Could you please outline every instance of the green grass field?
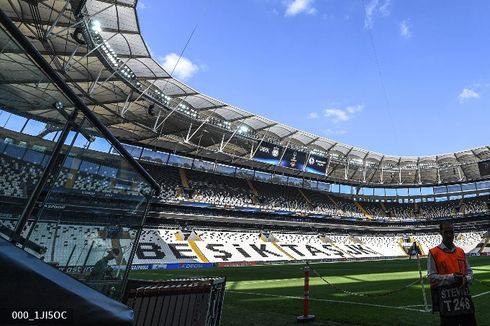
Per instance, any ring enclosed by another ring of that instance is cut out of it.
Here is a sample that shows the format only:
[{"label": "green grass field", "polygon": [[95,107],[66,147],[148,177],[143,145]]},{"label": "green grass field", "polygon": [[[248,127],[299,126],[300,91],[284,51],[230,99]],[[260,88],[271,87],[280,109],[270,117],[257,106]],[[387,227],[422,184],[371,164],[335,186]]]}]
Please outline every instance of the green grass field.
[{"label": "green grass field", "polygon": [[[222,325],[296,325],[296,316],[301,315],[303,307],[303,273],[301,265],[268,265],[250,267],[201,269],[197,270],[156,270],[131,272],[130,277],[134,279],[160,280],[179,277],[202,276],[227,276],[227,281],[222,320]],[[316,315],[316,321],[309,325],[439,325],[439,315],[424,311],[423,298],[420,282],[396,294],[371,298],[349,295],[332,288],[312,272],[310,283],[311,313]],[[388,261],[352,262],[312,264],[313,268],[330,283],[349,291],[373,294],[382,293],[400,288],[419,278],[416,260],[405,259]],[[490,319],[490,257],[469,257],[476,278],[488,283],[482,284],[475,281],[471,287],[477,318],[479,325],[486,325]],[[427,299],[430,308],[430,292],[426,284]],[[422,263],[423,275],[425,275],[426,259]]]}]

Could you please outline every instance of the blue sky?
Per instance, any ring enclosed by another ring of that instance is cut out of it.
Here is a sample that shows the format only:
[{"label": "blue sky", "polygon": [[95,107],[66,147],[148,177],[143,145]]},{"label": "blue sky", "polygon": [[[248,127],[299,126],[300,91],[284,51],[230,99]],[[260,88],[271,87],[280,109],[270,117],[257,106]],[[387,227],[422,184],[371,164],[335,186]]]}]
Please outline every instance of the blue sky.
[{"label": "blue sky", "polygon": [[194,33],[173,75],[201,92],[248,111],[300,129],[344,143],[385,154],[414,156],[438,154],[462,150],[489,144],[490,98],[490,20],[488,16],[490,1],[478,0],[469,2],[434,0],[184,0],[140,0],[138,4],[139,21],[143,35],[154,57],[166,68],[173,67],[195,27]]}]

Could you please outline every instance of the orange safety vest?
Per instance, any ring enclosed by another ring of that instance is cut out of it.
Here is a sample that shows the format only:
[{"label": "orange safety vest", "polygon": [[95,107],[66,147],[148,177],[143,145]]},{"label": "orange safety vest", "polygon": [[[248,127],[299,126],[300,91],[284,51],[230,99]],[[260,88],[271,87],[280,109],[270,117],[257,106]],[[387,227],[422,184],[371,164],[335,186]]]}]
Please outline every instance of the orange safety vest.
[{"label": "orange safety vest", "polygon": [[465,252],[460,248],[458,246],[454,252],[446,252],[437,246],[431,249],[430,252],[433,258],[436,265],[437,273],[441,275],[456,273],[466,274],[467,266],[466,268]]},{"label": "orange safety vest", "polygon": [[[460,248],[456,247],[455,251],[451,252],[446,252],[437,246],[431,249],[430,252],[434,260],[437,270],[437,274],[443,275],[455,273],[460,273],[464,275],[466,274],[467,270],[465,255],[464,251]],[[435,284],[431,284],[431,292],[433,312],[439,311],[443,315],[448,313],[446,312],[441,312],[440,302],[441,300],[440,295],[438,291],[440,288],[435,286]],[[467,310],[474,314],[474,307],[470,296],[467,300],[471,306]],[[454,287],[455,285],[451,285]]]}]

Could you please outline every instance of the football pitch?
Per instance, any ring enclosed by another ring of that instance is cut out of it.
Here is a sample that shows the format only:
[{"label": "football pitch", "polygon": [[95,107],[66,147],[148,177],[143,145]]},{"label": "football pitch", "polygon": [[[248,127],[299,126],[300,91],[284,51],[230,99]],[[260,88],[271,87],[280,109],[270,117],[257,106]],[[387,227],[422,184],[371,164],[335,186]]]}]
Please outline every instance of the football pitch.
[{"label": "football pitch", "polygon": [[[310,312],[316,316],[316,320],[309,325],[439,325],[439,315],[424,311],[424,301],[419,276],[416,259],[407,259],[400,260],[326,263],[311,264],[310,295]],[[295,325],[297,316],[303,313],[303,265],[291,264],[287,265],[270,265],[246,267],[181,270],[132,271],[129,278],[138,279],[159,280],[173,278],[203,276],[226,276],[227,280],[222,319],[222,325]],[[490,257],[470,257],[469,261],[474,271],[476,279],[483,282],[474,281],[470,288],[475,306],[478,325],[486,325],[490,319]],[[430,291],[426,279],[424,283],[429,309],[431,305]],[[422,273],[426,275],[426,259],[421,259]],[[368,294],[368,296],[355,295],[348,292]]]}]

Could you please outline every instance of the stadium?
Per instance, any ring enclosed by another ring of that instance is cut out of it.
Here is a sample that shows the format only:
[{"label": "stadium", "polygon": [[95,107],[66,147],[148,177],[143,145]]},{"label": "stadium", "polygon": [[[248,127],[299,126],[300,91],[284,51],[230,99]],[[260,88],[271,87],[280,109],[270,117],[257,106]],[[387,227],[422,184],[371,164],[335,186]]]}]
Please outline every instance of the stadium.
[{"label": "stadium", "polygon": [[288,325],[315,314],[314,325],[439,325],[439,315],[432,313],[431,290],[427,274],[428,250],[440,244],[439,225],[446,220],[455,225],[454,244],[464,250],[474,272],[471,290],[478,323],[484,325],[490,318],[487,310],[490,287],[490,145],[439,155],[413,157],[385,155],[319,136],[249,112],[202,93],[172,76],[152,57],[139,28],[137,0],[56,0],[46,1],[0,0],[0,264],[1,324],[154,325]]}]

